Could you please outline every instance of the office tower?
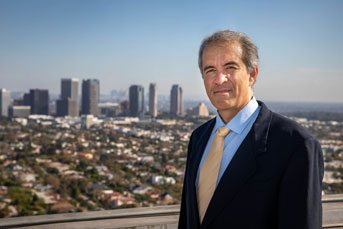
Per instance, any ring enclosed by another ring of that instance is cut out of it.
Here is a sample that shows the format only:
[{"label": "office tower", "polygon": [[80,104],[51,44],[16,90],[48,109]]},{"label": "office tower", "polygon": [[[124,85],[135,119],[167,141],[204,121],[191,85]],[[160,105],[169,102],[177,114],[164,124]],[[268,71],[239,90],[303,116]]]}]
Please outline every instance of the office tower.
[{"label": "office tower", "polygon": [[173,85],[171,90],[171,94],[170,99],[171,99],[170,106],[170,113],[173,115],[182,115],[184,112],[183,96],[183,92],[181,87],[178,85]]},{"label": "office tower", "polygon": [[0,116],[4,116],[7,117],[8,115],[8,110],[10,103],[10,95],[9,90],[8,92],[5,88],[1,88],[3,89],[0,89]]},{"label": "office tower", "polygon": [[98,105],[100,97],[100,87],[99,80],[95,79],[88,79],[82,81],[82,100],[81,113],[84,114],[91,114],[95,116],[98,116],[99,112]]},{"label": "office tower", "polygon": [[78,91],[79,79],[72,78],[70,79],[62,79],[61,82],[61,99],[71,98],[73,100],[78,101]]},{"label": "office tower", "polygon": [[24,93],[23,98],[23,105],[27,106],[31,106],[31,104],[30,93]]},{"label": "office tower", "polygon": [[149,89],[149,112],[152,117],[156,117],[157,115],[157,88],[156,84],[151,83]]},{"label": "office tower", "polygon": [[209,116],[209,112],[207,107],[204,102],[201,102],[199,105],[187,111],[188,115],[195,116],[200,116],[205,117]]},{"label": "office tower", "polygon": [[14,105],[9,108],[9,116],[12,117],[16,117],[25,118],[29,116],[31,111],[31,107],[29,106],[18,105]]},{"label": "office tower", "polygon": [[78,116],[78,106],[77,101],[70,99],[72,98],[67,98],[65,99],[61,99],[56,101],[57,112],[56,115],[59,116],[71,116],[75,117]]},{"label": "office tower", "polygon": [[130,111],[130,115],[134,117],[136,117],[142,115],[144,112],[144,90],[143,86],[137,85],[131,85],[129,91],[129,97]]},{"label": "office tower", "polygon": [[31,110],[31,114],[36,114],[49,115],[49,94],[48,90],[35,89],[31,89],[30,92],[30,97],[29,95]]},{"label": "office tower", "polygon": [[61,99],[57,101],[57,116],[77,116],[79,115],[78,94],[78,90],[79,80],[77,79],[62,79],[61,82]]}]

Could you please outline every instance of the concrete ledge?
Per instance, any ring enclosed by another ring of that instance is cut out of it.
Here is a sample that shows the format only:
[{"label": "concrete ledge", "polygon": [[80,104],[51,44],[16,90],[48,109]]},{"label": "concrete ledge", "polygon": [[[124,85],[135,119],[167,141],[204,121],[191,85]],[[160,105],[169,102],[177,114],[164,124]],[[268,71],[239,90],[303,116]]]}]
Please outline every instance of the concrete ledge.
[{"label": "concrete ledge", "polygon": [[[159,217],[163,216],[167,216],[176,215],[178,219],[180,205],[171,205],[169,206],[160,206],[145,208],[133,208],[113,210],[96,211],[88,212],[69,213],[61,214],[55,214],[38,216],[34,216],[20,217],[0,219],[0,228],[11,228],[32,226],[45,225],[49,224],[49,229],[51,224],[64,223],[77,222],[86,221],[100,221],[110,219],[125,219],[126,221],[130,221],[129,218]],[[98,223],[100,222],[93,222]]]},{"label": "concrete ledge", "polygon": [[331,202],[329,203],[324,203],[323,206],[323,228],[343,228],[343,202],[339,202],[333,203],[335,202]]},{"label": "concrete ledge", "polygon": [[[4,228],[49,229],[65,228],[72,229],[89,229],[94,228],[115,229],[119,228],[142,229],[176,229],[179,215],[179,205],[170,205],[166,206],[160,206],[144,208],[135,208],[112,210],[58,214],[22,217],[8,218],[0,219],[0,228]],[[329,195],[323,197],[323,228],[343,228],[343,195]]]},{"label": "concrete ledge", "polygon": [[173,215],[171,216],[145,217],[135,218],[125,218],[111,219],[91,221],[87,221],[73,222],[63,223],[49,224],[20,227],[15,227],[13,228],[28,229],[100,229],[98,228],[105,229],[177,229],[177,224],[179,216],[177,215]]},{"label": "concrete ledge", "polygon": [[339,202],[343,202],[343,194],[330,194],[332,195],[327,195],[323,196],[322,201],[322,203]]}]

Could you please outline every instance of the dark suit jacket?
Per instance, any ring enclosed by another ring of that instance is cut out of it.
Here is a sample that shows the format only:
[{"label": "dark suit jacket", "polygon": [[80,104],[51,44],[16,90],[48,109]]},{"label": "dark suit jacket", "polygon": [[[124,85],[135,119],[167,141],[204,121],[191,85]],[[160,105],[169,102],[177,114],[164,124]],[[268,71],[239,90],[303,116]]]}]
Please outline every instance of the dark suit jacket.
[{"label": "dark suit jacket", "polygon": [[295,122],[270,111],[263,103],[259,101],[261,108],[260,112],[250,131],[240,146],[223,175],[214,193],[201,225],[200,226],[196,194],[195,182],[200,161],[211,132],[215,123],[215,119],[208,121],[193,132],[189,143],[179,222],[179,228],[195,229],[200,228],[258,229],[301,229],[317,229],[322,227],[322,216],[321,193],[322,180],[324,172],[323,157],[320,145],[305,129]]}]

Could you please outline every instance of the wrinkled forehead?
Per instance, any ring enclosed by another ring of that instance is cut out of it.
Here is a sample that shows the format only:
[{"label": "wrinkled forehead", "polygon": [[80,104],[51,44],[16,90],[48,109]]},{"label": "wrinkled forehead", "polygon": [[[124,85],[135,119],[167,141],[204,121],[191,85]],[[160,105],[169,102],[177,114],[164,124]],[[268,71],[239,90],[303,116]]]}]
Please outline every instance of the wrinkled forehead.
[{"label": "wrinkled forehead", "polygon": [[236,52],[238,54],[242,54],[242,47],[240,42],[235,40],[231,41],[214,41],[208,44],[204,50],[203,54],[209,49],[216,48],[223,49],[228,51],[230,50]]},{"label": "wrinkled forehead", "polygon": [[242,58],[243,51],[240,42],[236,41],[224,41],[219,42],[218,41],[214,42],[211,42],[211,43],[207,45],[202,54],[202,61],[206,60],[215,58],[219,58],[221,56],[229,56],[234,58],[237,60],[241,60]]}]

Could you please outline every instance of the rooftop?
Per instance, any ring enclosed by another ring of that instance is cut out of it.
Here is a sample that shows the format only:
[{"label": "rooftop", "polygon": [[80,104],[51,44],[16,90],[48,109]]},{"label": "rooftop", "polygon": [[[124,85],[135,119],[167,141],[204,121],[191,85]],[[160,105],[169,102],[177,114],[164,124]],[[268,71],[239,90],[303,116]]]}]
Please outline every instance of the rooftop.
[{"label": "rooftop", "polygon": [[[51,229],[63,228],[74,229],[85,229],[98,228],[111,229],[120,228],[141,229],[156,228],[172,229],[177,228],[177,224],[179,216],[179,205],[170,205],[168,206],[162,206],[143,208],[136,208],[113,210],[60,214],[37,216],[20,217],[0,219],[0,228],[11,228],[42,229],[46,228]],[[327,195],[323,197],[323,228],[343,228],[343,194],[337,194],[333,195]]]}]

